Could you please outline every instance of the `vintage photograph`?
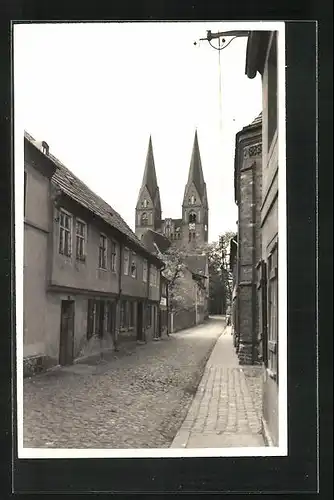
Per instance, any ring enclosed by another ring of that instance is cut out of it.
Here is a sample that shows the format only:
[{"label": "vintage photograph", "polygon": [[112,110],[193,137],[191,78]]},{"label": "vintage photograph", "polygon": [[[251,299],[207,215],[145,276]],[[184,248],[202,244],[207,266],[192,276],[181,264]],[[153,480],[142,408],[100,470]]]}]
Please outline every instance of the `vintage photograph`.
[{"label": "vintage photograph", "polygon": [[287,453],[285,118],[285,46],[283,22],[139,22],[25,23],[13,25],[15,161],[16,313],[18,457],[33,457],[204,456],[283,455]]}]

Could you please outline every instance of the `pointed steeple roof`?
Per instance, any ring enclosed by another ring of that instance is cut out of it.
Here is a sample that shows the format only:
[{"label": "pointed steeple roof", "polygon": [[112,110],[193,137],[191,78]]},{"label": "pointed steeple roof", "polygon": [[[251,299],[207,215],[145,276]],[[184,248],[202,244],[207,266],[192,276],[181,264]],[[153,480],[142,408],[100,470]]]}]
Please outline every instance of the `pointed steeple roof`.
[{"label": "pointed steeple roof", "polygon": [[188,178],[187,185],[188,187],[191,183],[195,183],[194,184],[202,200],[202,202],[206,192],[206,187],[203,174],[200,154],[198,140],[197,130],[196,128],[193,147],[191,160],[190,165]]},{"label": "pointed steeple roof", "polygon": [[149,139],[149,144],[147,154],[145,168],[142,183],[142,188],[146,187],[153,201],[154,201],[158,187],[155,167],[153,151],[151,135]]},{"label": "pointed steeple roof", "polygon": [[145,166],[143,178],[141,187],[139,193],[137,204],[138,209],[142,192],[146,188],[152,200],[153,204],[158,211],[161,211],[161,205],[159,189],[157,181],[153,151],[152,142],[151,136],[150,136]]}]

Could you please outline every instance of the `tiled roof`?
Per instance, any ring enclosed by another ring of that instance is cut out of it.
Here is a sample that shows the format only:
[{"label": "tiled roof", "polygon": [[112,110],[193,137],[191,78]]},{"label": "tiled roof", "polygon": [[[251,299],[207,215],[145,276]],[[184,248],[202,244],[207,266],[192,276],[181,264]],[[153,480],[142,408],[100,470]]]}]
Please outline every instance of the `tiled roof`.
[{"label": "tiled roof", "polygon": [[185,258],[185,263],[188,268],[192,273],[200,275],[205,276],[206,271],[207,257],[204,255],[190,255]]},{"label": "tiled roof", "polygon": [[[142,249],[147,253],[147,249],[137,237],[117,211],[116,211],[77,177],[54,156],[49,153],[48,156],[55,164],[58,168],[52,179],[52,183],[58,187],[63,192],[72,199],[102,219],[108,224],[123,234],[133,243]],[[39,148],[39,143],[29,134],[25,131],[25,137]]]},{"label": "tiled roof", "polygon": [[170,240],[165,236],[162,234],[157,232],[150,229],[148,229],[144,235],[143,238],[142,242],[150,252],[155,253],[157,252],[157,247],[161,253],[163,253],[167,251],[171,244]]}]

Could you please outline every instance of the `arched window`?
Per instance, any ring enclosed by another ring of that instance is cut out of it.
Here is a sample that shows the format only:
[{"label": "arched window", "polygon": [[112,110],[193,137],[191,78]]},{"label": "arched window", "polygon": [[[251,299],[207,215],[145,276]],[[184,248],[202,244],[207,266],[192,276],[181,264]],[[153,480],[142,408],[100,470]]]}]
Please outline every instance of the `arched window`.
[{"label": "arched window", "polygon": [[190,213],[189,216],[189,223],[196,223],[196,214],[194,213]]},{"label": "arched window", "polygon": [[141,217],[141,225],[146,226],[148,223],[148,214],[145,212],[144,211]]}]

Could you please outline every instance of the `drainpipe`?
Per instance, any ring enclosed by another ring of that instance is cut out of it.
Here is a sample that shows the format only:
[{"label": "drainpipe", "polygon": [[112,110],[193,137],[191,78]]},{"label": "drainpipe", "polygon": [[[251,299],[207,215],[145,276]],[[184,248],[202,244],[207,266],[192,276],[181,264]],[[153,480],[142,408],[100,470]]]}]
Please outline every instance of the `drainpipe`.
[{"label": "drainpipe", "polygon": [[118,351],[118,340],[120,325],[120,309],[122,290],[121,285],[122,287],[122,274],[123,268],[122,264],[123,260],[123,253],[124,247],[122,243],[120,242],[119,264],[118,269],[118,295],[116,299],[115,317],[114,340],[114,345],[115,351]]}]

